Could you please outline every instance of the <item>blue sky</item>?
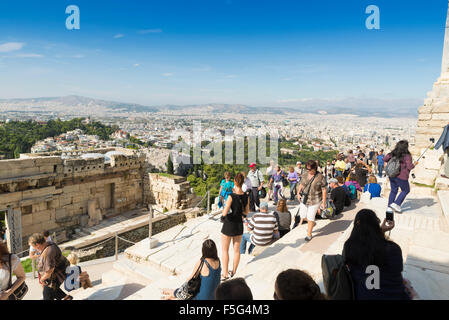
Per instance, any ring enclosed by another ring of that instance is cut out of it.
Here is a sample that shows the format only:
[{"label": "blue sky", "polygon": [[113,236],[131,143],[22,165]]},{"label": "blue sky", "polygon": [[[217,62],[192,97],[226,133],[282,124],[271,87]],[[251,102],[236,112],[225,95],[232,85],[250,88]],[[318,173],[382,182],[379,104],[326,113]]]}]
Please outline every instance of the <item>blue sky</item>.
[{"label": "blue sky", "polygon": [[[127,0],[91,1],[81,0],[51,0],[41,1],[1,0],[0,5],[0,98],[59,96],[71,94],[150,105],[173,104],[240,103],[255,106],[299,106],[309,103],[341,103],[355,101],[363,107],[364,101],[380,101],[417,108],[440,73],[447,5],[447,0],[370,0],[308,1],[298,0],[161,0],[157,1]],[[65,27],[65,8],[72,3],[80,8],[81,29],[68,31]],[[367,30],[365,8],[372,3],[380,8],[380,30]]]}]

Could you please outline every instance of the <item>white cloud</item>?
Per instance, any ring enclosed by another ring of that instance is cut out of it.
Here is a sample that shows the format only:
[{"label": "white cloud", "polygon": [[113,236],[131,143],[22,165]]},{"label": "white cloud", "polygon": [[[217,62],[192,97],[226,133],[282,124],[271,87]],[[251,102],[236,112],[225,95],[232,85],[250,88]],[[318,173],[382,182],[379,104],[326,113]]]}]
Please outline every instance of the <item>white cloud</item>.
[{"label": "white cloud", "polygon": [[20,54],[16,55],[16,57],[21,58],[43,58],[44,56],[40,54],[30,53],[23,53],[25,54]]},{"label": "white cloud", "polygon": [[117,34],[115,35],[114,36],[115,39],[123,38],[124,36],[124,34]]},{"label": "white cloud", "polygon": [[140,65],[141,64],[137,63],[132,66],[136,67],[139,67]]},{"label": "white cloud", "polygon": [[25,44],[26,43],[14,42],[7,42],[9,43],[0,44],[0,52],[9,52],[14,51],[21,50]]},{"label": "white cloud", "polygon": [[158,28],[156,29],[149,29],[139,30],[138,33],[141,34],[157,33],[161,33],[162,31],[163,30]]},{"label": "white cloud", "polygon": [[162,73],[161,75],[165,77],[169,77],[173,75],[173,73]]}]

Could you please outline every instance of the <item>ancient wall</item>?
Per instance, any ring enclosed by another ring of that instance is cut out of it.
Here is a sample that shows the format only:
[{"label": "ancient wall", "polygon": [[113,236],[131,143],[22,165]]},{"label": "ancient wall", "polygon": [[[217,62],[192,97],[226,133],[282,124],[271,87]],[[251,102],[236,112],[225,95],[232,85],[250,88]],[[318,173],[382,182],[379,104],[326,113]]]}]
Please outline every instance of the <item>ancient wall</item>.
[{"label": "ancient wall", "polygon": [[22,216],[21,236],[25,247],[30,234],[47,230],[57,233],[58,242],[66,239],[72,228],[89,224],[95,224],[105,217],[116,215],[146,205],[144,198],[144,180],[146,173],[145,157],[133,154],[126,155],[118,154],[111,156],[110,162],[105,163],[104,159],[63,159],[59,156],[35,157],[29,157],[24,159],[6,160],[0,161],[0,210],[4,210],[9,207],[20,211]]},{"label": "ancient wall", "polygon": [[[421,155],[427,147],[431,145],[430,139],[433,138],[437,141],[442,133],[444,128],[449,122],[449,9],[448,7],[444,44],[441,74],[437,81],[434,84],[431,92],[429,92],[423,106],[418,109],[418,121],[415,139],[415,145],[410,149],[415,159]],[[441,163],[439,160],[443,153],[443,150],[429,150],[418,166],[414,171],[415,177],[412,182],[424,184],[431,186],[437,184],[436,180],[441,170]]]},{"label": "ancient wall", "polygon": [[149,202],[156,205],[161,210],[165,209],[169,210],[178,209],[184,209],[196,204],[199,199],[191,190],[190,182],[187,181],[185,177],[175,176],[168,176],[155,173],[150,173],[149,175],[150,193]]}]

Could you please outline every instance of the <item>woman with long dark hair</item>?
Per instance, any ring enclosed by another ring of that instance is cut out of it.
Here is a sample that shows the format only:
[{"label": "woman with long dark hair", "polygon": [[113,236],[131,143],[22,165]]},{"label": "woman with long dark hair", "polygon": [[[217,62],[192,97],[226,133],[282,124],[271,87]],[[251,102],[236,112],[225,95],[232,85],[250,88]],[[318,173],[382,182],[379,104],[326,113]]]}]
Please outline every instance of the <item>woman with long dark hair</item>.
[{"label": "woman with long dark hair", "polygon": [[[389,178],[391,187],[391,191],[389,197],[388,206],[392,208],[395,212],[402,212],[401,207],[402,204],[410,191],[409,177],[411,169],[414,169],[418,162],[413,162],[412,157],[408,149],[408,141],[404,140],[400,140],[396,145],[393,151],[384,157],[384,162],[386,163],[392,159],[392,158],[399,159],[400,163],[400,172],[398,176]],[[401,189],[401,193],[397,196],[399,188]]]},{"label": "woman with long dark hair", "polygon": [[362,209],[357,214],[354,220],[354,226],[350,236],[344,245],[343,254],[345,261],[349,268],[354,283],[355,297],[358,300],[389,300],[394,299],[407,300],[413,297],[407,290],[402,274],[403,268],[403,261],[401,248],[395,243],[386,238],[385,232],[394,228],[394,222],[385,220],[380,225],[380,220],[374,211],[367,209]]},{"label": "woman with long dark hair", "polygon": [[[221,239],[222,245],[223,273],[222,280],[226,280],[230,277],[232,278],[236,272],[240,259],[240,246],[242,239],[243,231],[243,220],[249,212],[249,201],[248,196],[242,189],[244,181],[244,176],[239,172],[234,179],[234,189],[232,194],[228,198],[222,213],[223,226],[221,231],[222,235]],[[234,254],[233,259],[233,269],[228,274],[229,254],[229,248],[232,239],[233,245],[233,250]]]},{"label": "woman with long dark hair", "polygon": [[[220,283],[221,265],[218,257],[216,244],[213,240],[208,239],[203,242],[202,249],[202,258],[196,263],[192,273],[188,280],[192,279],[195,275],[200,266],[201,262],[204,260],[203,266],[200,271],[201,283],[200,289],[197,295],[192,300],[215,300],[215,291]],[[165,295],[164,299],[167,300],[182,299],[178,293],[178,289],[174,290],[164,289],[163,294]]]}]

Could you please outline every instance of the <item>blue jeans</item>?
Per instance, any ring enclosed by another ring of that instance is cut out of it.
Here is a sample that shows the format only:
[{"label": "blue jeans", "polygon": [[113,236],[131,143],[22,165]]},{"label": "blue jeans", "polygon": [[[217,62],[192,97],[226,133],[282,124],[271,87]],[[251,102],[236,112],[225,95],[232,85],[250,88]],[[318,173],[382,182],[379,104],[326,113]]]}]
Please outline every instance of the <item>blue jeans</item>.
[{"label": "blue jeans", "polygon": [[[397,205],[401,206],[407,195],[410,191],[410,185],[408,181],[409,180],[403,180],[396,177],[394,178],[390,178],[391,191],[389,197],[388,205],[390,205],[393,203],[397,204]],[[396,198],[398,191],[399,187],[401,190],[401,192],[397,198]]]},{"label": "blue jeans", "polygon": [[381,177],[382,177],[384,165],[379,164],[378,167],[378,176]]},{"label": "blue jeans", "polygon": [[251,237],[250,233],[244,233],[242,236],[242,238],[240,246],[240,254],[245,254],[246,252],[246,245],[248,241],[250,244],[248,251],[248,254],[251,254],[255,246],[255,245],[251,243],[250,237]]},{"label": "blue jeans", "polygon": [[294,200],[296,193],[296,188],[297,182],[290,182],[290,196],[291,200]]},{"label": "blue jeans", "polygon": [[336,170],[336,177],[341,176],[343,176],[343,171]]}]

